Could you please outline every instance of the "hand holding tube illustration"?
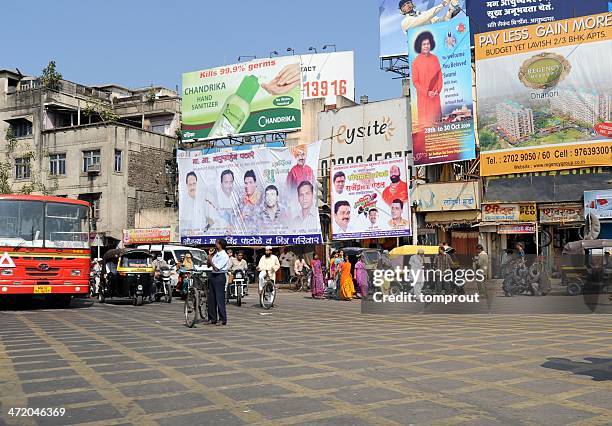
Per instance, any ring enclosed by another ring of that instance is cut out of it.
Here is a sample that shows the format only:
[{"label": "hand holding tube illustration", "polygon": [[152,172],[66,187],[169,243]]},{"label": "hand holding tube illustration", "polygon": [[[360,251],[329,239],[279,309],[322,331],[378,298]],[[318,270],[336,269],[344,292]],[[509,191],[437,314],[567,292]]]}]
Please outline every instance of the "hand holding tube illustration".
[{"label": "hand holding tube illustration", "polygon": [[299,84],[301,76],[300,64],[291,64],[286,66],[268,83],[261,84],[262,88],[272,95],[280,95],[285,94],[292,90],[295,86]]}]

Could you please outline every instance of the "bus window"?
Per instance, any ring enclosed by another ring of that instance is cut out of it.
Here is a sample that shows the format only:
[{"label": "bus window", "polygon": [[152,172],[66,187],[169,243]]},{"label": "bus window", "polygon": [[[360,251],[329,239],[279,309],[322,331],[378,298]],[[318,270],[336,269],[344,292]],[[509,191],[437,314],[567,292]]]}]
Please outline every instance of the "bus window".
[{"label": "bus window", "polygon": [[0,200],[0,244],[10,246],[35,247],[43,247],[43,203],[35,201],[7,200]]},{"label": "bus window", "polygon": [[51,247],[87,248],[89,244],[88,213],[87,207],[76,205],[56,203],[46,203],[45,230],[45,234],[46,246]]}]

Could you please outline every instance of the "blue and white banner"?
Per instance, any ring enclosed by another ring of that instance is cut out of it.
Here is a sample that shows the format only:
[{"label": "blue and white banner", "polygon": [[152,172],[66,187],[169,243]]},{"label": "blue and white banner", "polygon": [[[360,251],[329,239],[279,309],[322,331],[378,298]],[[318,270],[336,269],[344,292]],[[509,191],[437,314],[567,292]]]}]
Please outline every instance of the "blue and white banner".
[{"label": "blue and white banner", "polygon": [[213,244],[217,238],[225,238],[230,245],[246,245],[250,246],[275,245],[320,244],[322,240],[317,198],[318,184],[317,180],[320,148],[320,141],[312,144],[285,148],[262,147],[245,150],[204,154],[202,150],[178,151],[177,156],[179,171],[179,223],[181,242],[188,245],[204,245]]}]

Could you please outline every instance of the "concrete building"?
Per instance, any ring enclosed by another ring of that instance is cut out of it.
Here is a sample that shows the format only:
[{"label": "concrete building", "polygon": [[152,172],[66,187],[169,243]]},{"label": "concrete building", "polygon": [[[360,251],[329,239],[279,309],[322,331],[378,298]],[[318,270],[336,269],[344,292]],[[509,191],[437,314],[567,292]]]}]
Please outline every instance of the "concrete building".
[{"label": "concrete building", "polygon": [[524,108],[516,102],[511,101],[507,101],[497,105],[496,109],[497,123],[498,128],[512,141],[519,141],[534,133],[534,128],[533,111],[528,108]]},{"label": "concrete building", "polygon": [[159,87],[131,90],[115,85],[89,87],[62,80],[56,89],[45,88],[38,79],[24,76],[12,70],[0,70],[0,132],[4,140],[9,129],[18,142],[14,151],[8,153],[6,141],[0,148],[0,159],[13,162],[10,184],[15,193],[36,182],[35,192],[45,191],[55,195],[86,200],[92,204],[92,230],[103,235],[107,246],[113,246],[120,240],[123,228],[133,228],[139,212],[175,204],[174,150],[176,146],[176,130],[180,122],[180,100],[176,92]]},{"label": "concrete building", "polygon": [[608,114],[607,97],[596,92],[592,92],[569,90],[564,90],[560,95],[551,101],[551,107],[556,110],[575,119],[593,126],[597,123],[600,118],[606,120]]}]

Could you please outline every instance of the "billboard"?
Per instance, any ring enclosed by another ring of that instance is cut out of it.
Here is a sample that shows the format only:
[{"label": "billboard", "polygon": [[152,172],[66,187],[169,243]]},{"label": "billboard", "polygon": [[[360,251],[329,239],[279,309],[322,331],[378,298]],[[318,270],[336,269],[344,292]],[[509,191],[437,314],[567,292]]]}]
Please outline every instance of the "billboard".
[{"label": "billboard", "polygon": [[182,140],[205,139],[218,139],[232,136],[294,130],[301,128],[301,73],[299,56],[256,59],[256,60],[199,71],[184,73],[182,77]]},{"label": "billboard", "polygon": [[473,33],[481,33],[495,30],[542,23],[601,13],[608,11],[608,0],[493,0],[466,0],[467,13],[471,20]]},{"label": "billboard", "polygon": [[462,182],[453,182],[426,184],[418,185],[416,192],[417,200],[416,200],[418,211],[423,212],[457,211],[464,210],[480,210],[480,194],[478,181],[464,181]]},{"label": "billboard", "polygon": [[138,229],[123,229],[123,243],[126,245],[161,243],[171,243],[171,228],[140,228]]},{"label": "billboard", "polygon": [[301,55],[302,71],[302,99],[325,98],[325,105],[337,105],[336,96],[343,96],[353,101],[355,100],[354,54],[351,50],[343,52],[336,52],[307,55]]},{"label": "billboard", "polygon": [[593,191],[584,191],[584,210],[585,218],[590,212],[600,219],[612,219],[612,190],[597,190]]},{"label": "billboard", "polygon": [[321,173],[328,176],[331,165],[351,164],[395,158],[403,158],[408,156],[408,166],[410,171],[412,159],[412,146],[410,124],[409,99],[404,97],[384,101],[369,103],[333,110],[318,113],[318,137],[321,141]]},{"label": "billboard", "polygon": [[406,34],[409,29],[438,22],[447,21],[458,15],[465,16],[462,12],[465,8],[465,0],[415,0],[411,1],[381,0],[379,8],[380,43],[380,57],[389,57],[406,56],[408,51],[406,44]]},{"label": "billboard", "polygon": [[201,150],[178,151],[177,158],[179,170],[179,224],[181,243],[189,245],[212,244],[218,238],[226,238],[230,245],[285,245],[322,243],[317,198],[318,185],[317,180],[320,142],[307,145],[301,145],[290,148],[256,148],[249,150],[203,154]]},{"label": "billboard", "polygon": [[450,21],[422,26],[408,30],[409,61],[411,70],[410,84],[412,120],[412,135],[415,166],[443,163],[472,159],[476,158],[472,90],[472,77],[469,21],[467,17],[458,17]]},{"label": "billboard", "polygon": [[610,79],[612,56],[605,53],[612,51],[612,13],[577,18],[475,35],[475,43],[478,103],[478,127],[481,155],[481,175],[485,176],[609,165],[612,157],[612,140],[608,131],[612,126],[612,85]]},{"label": "billboard", "polygon": [[407,236],[411,235],[411,223],[410,200],[406,170],[405,158],[396,158],[387,160],[357,164],[333,165],[331,181],[332,239],[337,240],[394,237]]}]

